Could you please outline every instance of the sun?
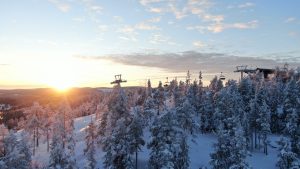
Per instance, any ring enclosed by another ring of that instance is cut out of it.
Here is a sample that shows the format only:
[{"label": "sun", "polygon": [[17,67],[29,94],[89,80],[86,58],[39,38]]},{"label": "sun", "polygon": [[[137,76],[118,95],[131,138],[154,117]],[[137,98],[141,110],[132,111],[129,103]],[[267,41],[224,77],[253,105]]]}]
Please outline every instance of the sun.
[{"label": "sun", "polygon": [[51,84],[48,85],[50,86],[56,90],[60,92],[65,92],[69,90],[71,87],[72,89],[72,85],[68,82],[54,82]]},{"label": "sun", "polygon": [[47,86],[56,90],[60,92],[64,92],[69,90],[70,88],[75,87],[77,83],[75,82],[78,80],[76,76],[73,75],[72,72],[68,72],[61,69],[56,69],[56,71],[52,71],[47,74],[47,75],[43,77],[43,83]]}]

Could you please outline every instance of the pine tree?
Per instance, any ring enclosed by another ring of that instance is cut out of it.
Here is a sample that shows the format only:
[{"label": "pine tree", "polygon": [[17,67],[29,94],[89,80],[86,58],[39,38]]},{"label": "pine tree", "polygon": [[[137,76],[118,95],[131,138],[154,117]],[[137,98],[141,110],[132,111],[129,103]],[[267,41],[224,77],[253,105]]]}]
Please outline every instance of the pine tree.
[{"label": "pine tree", "polygon": [[76,159],[75,152],[76,142],[74,132],[74,121],[75,120],[71,119],[70,128],[66,140],[66,161],[67,159],[66,169],[76,169],[78,168],[76,163]]},{"label": "pine tree", "polygon": [[143,138],[143,130],[144,126],[142,117],[139,115],[141,112],[142,111],[138,108],[140,107],[134,107],[133,110],[133,114],[134,116],[131,123],[129,127],[129,131],[128,132],[131,142],[131,152],[134,153],[135,153],[135,168],[137,169],[138,167],[138,151],[140,151],[142,146],[146,143],[145,142]]},{"label": "pine tree", "polygon": [[146,124],[149,124],[154,116],[156,112],[155,109],[155,102],[153,98],[148,96],[146,100],[145,101],[143,108],[143,117],[146,121]]},{"label": "pine tree", "polygon": [[[260,143],[261,139],[263,139],[264,149],[264,151],[267,155],[267,134],[270,133],[270,112],[269,107],[266,103],[266,91],[262,83],[257,86],[255,96],[250,102],[250,128],[253,134],[254,131],[254,147],[260,149]],[[251,139],[252,141],[252,150],[253,148],[253,139]],[[257,143],[257,138],[259,139],[259,143]]]},{"label": "pine tree", "polygon": [[298,86],[300,82],[300,80],[297,84],[296,81],[292,78],[286,87],[285,94],[284,106],[284,110],[286,125],[286,129],[285,127],[286,132],[290,137],[291,143],[291,147],[293,152],[300,156],[300,121],[299,117],[300,111],[300,96],[299,91],[300,93],[300,87]]},{"label": "pine tree", "polygon": [[19,141],[18,145],[19,157],[18,161],[20,165],[19,164],[19,169],[29,169],[31,168],[32,156],[29,144],[28,145],[29,138],[27,133],[22,133],[21,135],[21,139]]},{"label": "pine tree", "polygon": [[9,135],[5,138],[4,142],[5,150],[5,156],[1,158],[2,164],[3,168],[14,169],[30,169],[31,167],[31,153],[28,145],[26,140],[25,142],[25,136],[23,135],[21,135],[21,140],[19,141],[18,142],[14,131],[11,131]]},{"label": "pine tree", "polygon": [[39,139],[42,131],[43,125],[42,120],[44,116],[44,109],[38,102],[34,102],[34,104],[24,112],[26,115],[26,119],[25,126],[21,126],[23,127],[29,132],[32,137],[33,153],[34,156],[35,154],[35,150],[39,145]]},{"label": "pine tree", "polygon": [[[148,145],[148,148],[151,149],[149,163],[149,169],[166,168],[175,168],[175,166],[183,166],[181,167],[188,166],[189,161],[188,156],[184,156],[178,157],[179,154],[183,155],[187,155],[187,148],[185,144],[180,150],[180,144],[182,144],[183,133],[180,126],[177,122],[176,117],[173,110],[167,109],[163,116],[155,120],[153,125],[150,130],[151,134],[151,139]],[[182,161],[184,158],[188,161]],[[177,160],[181,160],[180,162]]]},{"label": "pine tree", "polygon": [[150,97],[148,96],[152,97],[152,90],[151,83],[150,79],[148,79],[147,84],[147,96]]},{"label": "pine tree", "polygon": [[277,142],[279,146],[279,150],[278,159],[276,166],[280,169],[298,169],[300,168],[300,164],[298,158],[297,160],[297,155],[290,150],[290,148],[288,140],[287,140],[282,137],[281,137],[280,141]]},{"label": "pine tree", "polygon": [[194,119],[196,119],[196,111],[194,106],[192,105],[187,97],[184,97],[183,99],[183,103],[182,103],[177,107],[176,108],[176,119],[177,119],[179,124],[181,128],[192,133],[198,130],[199,126],[198,127],[198,122]]},{"label": "pine tree", "polygon": [[95,169],[96,165],[95,153],[96,153],[95,141],[96,137],[95,132],[95,126],[93,121],[91,121],[88,126],[88,127],[86,131],[86,138],[85,136],[86,148],[85,147],[84,152],[87,157],[87,166],[86,164],[85,169]]},{"label": "pine tree", "polygon": [[103,164],[105,169],[118,169],[120,168],[133,169],[134,167],[133,161],[131,157],[131,148],[132,148],[128,130],[128,123],[126,119],[122,117],[116,122],[116,127],[112,129],[111,135],[107,135],[103,140],[103,151],[105,152]]},{"label": "pine tree", "polygon": [[287,132],[290,137],[291,147],[292,152],[297,153],[295,154],[300,155],[300,122],[299,118],[300,118],[298,114],[296,109],[293,109],[293,112],[287,116],[288,123],[287,121],[286,126],[286,128]]},{"label": "pine tree", "polygon": [[189,157],[189,147],[187,143],[187,136],[183,135],[182,140],[181,138],[180,144],[176,153],[175,154],[174,161],[173,159],[174,163],[174,169],[188,169],[189,167],[190,160]]},{"label": "pine tree", "polygon": [[5,137],[9,134],[8,130],[4,124],[1,124],[0,127],[0,157],[4,156],[5,155],[4,146],[4,141]]},{"label": "pine tree", "polygon": [[65,151],[63,144],[64,144],[64,140],[63,140],[65,132],[64,130],[63,119],[59,117],[61,116],[55,115],[57,116],[53,126],[54,126],[53,130],[53,134],[52,141],[50,145],[50,153],[49,166],[47,166],[51,169],[58,169],[65,168],[67,163],[67,159]]},{"label": "pine tree", "polygon": [[200,128],[202,132],[202,133],[211,132],[214,130],[215,130],[214,125],[214,117],[213,119],[214,114],[214,110],[213,97],[211,92],[209,90],[202,95],[202,102],[200,106],[199,113],[200,111]]},{"label": "pine tree", "polygon": [[164,104],[165,98],[164,93],[164,89],[162,85],[162,83],[160,80],[159,85],[156,90],[153,97],[154,99],[154,103],[155,101],[157,111],[157,115],[159,115],[161,110],[163,110],[164,106],[165,106]]},{"label": "pine tree", "polygon": [[120,86],[116,86],[116,87],[112,96],[109,103],[109,107],[108,120],[106,128],[105,135],[101,141],[103,145],[103,150],[105,153],[103,162],[104,168],[116,169],[121,168],[127,168],[129,169],[134,167],[131,156],[131,144],[130,135],[128,131],[132,118],[132,116],[129,111],[127,99],[125,93]]},{"label": "pine tree", "polygon": [[227,129],[220,127],[218,131],[218,142],[214,145],[215,151],[211,155],[212,159],[210,163],[214,169],[245,169],[250,168],[246,161],[245,161],[247,154],[246,144],[246,140],[243,135],[243,131],[236,117],[230,117],[232,118],[227,118],[225,121],[227,128]]}]

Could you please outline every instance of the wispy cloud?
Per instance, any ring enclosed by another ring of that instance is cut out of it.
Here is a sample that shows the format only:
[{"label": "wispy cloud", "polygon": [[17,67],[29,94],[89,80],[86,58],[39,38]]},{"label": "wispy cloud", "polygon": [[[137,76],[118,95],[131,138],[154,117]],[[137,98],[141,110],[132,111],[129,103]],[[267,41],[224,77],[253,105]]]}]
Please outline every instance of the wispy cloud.
[{"label": "wispy cloud", "polygon": [[206,46],[205,43],[204,43],[201,41],[195,41],[194,43],[193,41],[193,46],[197,47],[198,48],[202,48]]},{"label": "wispy cloud", "polygon": [[258,21],[256,20],[251,20],[253,21],[246,22],[228,23],[221,23],[223,22],[217,23],[213,23],[207,26],[199,25],[193,26],[189,26],[188,25],[187,30],[196,30],[202,33],[205,33],[203,32],[207,31],[215,33],[219,33],[227,29],[253,29],[257,28],[258,24]]},{"label": "wispy cloud", "polygon": [[169,37],[163,36],[163,35],[159,33],[160,34],[153,34],[150,38],[149,42],[153,44],[160,44],[168,42],[170,39]]},{"label": "wispy cloud", "polygon": [[296,18],[294,17],[290,17],[285,20],[286,23],[290,23],[296,21]]},{"label": "wispy cloud", "polygon": [[294,31],[291,31],[287,34],[291,37],[297,37],[299,35],[298,32]]},{"label": "wispy cloud", "polygon": [[108,25],[98,25],[98,27],[99,31],[104,32],[108,31]]},{"label": "wispy cloud", "polygon": [[85,20],[85,18],[81,17],[76,17],[71,19],[74,21],[77,22],[84,22]]},{"label": "wispy cloud", "polygon": [[[271,59],[259,57],[245,57],[230,55],[223,53],[201,53],[193,51],[186,51],[188,52],[176,53],[148,54],[143,54],[139,53],[126,55],[121,55],[99,56],[94,57],[84,56],[76,56],[77,58],[86,59],[93,59],[108,60],[116,63],[120,63],[126,65],[139,66],[150,67],[154,67],[164,69],[171,72],[185,72],[186,70],[190,70],[197,71],[202,70],[208,73],[225,72],[232,72],[237,65],[242,65],[246,64],[253,67],[262,67],[273,68],[276,66],[281,66],[284,62],[275,58],[276,59]],[[297,63],[293,62],[291,66],[300,65],[300,58]]]},{"label": "wispy cloud", "polygon": [[140,0],[140,3],[147,8],[147,11],[155,13],[172,13],[175,17],[177,19],[182,19],[190,15],[197,15],[202,18],[203,15],[207,14],[211,15],[213,15],[208,13],[208,9],[210,9],[213,4],[210,0],[200,0],[202,1],[196,0],[188,0],[182,4],[181,2],[172,0]]},{"label": "wispy cloud", "polygon": [[70,4],[67,3],[62,0],[47,0],[50,2],[54,4],[60,11],[64,12],[68,12],[71,8]]},{"label": "wispy cloud", "polygon": [[247,8],[255,6],[255,4],[251,2],[246,2],[246,3],[238,5],[238,8]]},{"label": "wispy cloud", "polygon": [[123,20],[124,22],[123,17],[119,16],[113,16],[114,20],[116,20],[118,22],[123,22]]}]

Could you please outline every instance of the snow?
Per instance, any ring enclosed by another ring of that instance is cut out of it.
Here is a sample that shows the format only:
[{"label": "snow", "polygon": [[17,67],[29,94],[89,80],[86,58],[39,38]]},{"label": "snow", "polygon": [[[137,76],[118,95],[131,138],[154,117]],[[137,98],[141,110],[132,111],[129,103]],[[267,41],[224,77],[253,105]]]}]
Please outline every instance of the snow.
[{"label": "snow", "polygon": [[[209,168],[210,155],[213,151],[213,145],[217,140],[215,135],[211,134],[199,134],[194,138],[189,138],[190,154],[189,153],[190,161],[190,169],[197,169],[200,167],[205,166]],[[77,162],[79,168],[83,168],[86,162],[86,158],[82,150],[85,148],[85,139],[84,141],[85,134],[85,130],[88,124],[95,115],[91,115],[89,116],[82,117],[74,119],[75,130],[76,148],[75,150]],[[277,156],[278,152],[276,148],[269,147],[269,155],[264,155],[262,151],[260,152],[251,152],[251,156],[247,158],[248,163],[255,169],[274,169],[277,161]],[[34,157],[33,156],[33,160],[43,165],[48,165],[49,153],[47,153],[46,142],[41,144],[40,144]],[[139,160],[138,164],[139,168],[146,169],[150,151],[147,148],[146,144],[139,153],[138,156]],[[98,146],[96,156],[97,164],[97,168],[102,168],[102,158],[104,154]],[[276,141],[279,140],[279,136],[273,135],[269,137],[272,145],[276,145]],[[150,140],[150,135],[149,130],[145,129],[144,136],[146,143]]]}]

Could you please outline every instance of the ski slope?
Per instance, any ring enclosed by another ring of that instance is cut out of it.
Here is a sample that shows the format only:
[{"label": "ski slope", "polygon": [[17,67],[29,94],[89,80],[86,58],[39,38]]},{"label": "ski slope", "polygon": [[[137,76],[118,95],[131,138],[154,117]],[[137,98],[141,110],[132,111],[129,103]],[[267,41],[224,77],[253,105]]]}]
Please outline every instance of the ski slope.
[{"label": "ski slope", "polygon": [[[189,154],[190,158],[190,169],[197,169],[200,167],[205,166],[209,168],[210,155],[213,151],[213,143],[216,142],[216,137],[211,134],[206,134],[204,135],[200,134],[194,138],[189,140],[190,152]],[[83,151],[85,147],[85,130],[88,124],[94,116],[93,115],[77,118],[76,118],[74,122],[75,126],[76,148],[76,155],[77,163],[80,169],[84,168],[86,162],[85,157]],[[251,155],[247,159],[248,163],[255,169],[274,169],[276,164],[278,151],[274,148],[269,148],[269,155],[266,156],[263,152],[252,152]],[[37,152],[33,158],[34,161],[42,166],[48,166],[49,154],[47,150],[46,142],[44,142],[37,148]],[[150,150],[148,150],[146,144],[139,153],[138,168],[141,169],[147,169],[147,160],[149,157]],[[102,169],[102,159],[104,154],[101,150],[101,148],[97,148],[97,156],[96,154],[97,162],[97,168]],[[272,145],[276,145],[275,141],[279,140],[279,136],[271,135],[270,140]],[[148,142],[150,138],[150,133],[145,131],[144,136],[145,141]]]}]

